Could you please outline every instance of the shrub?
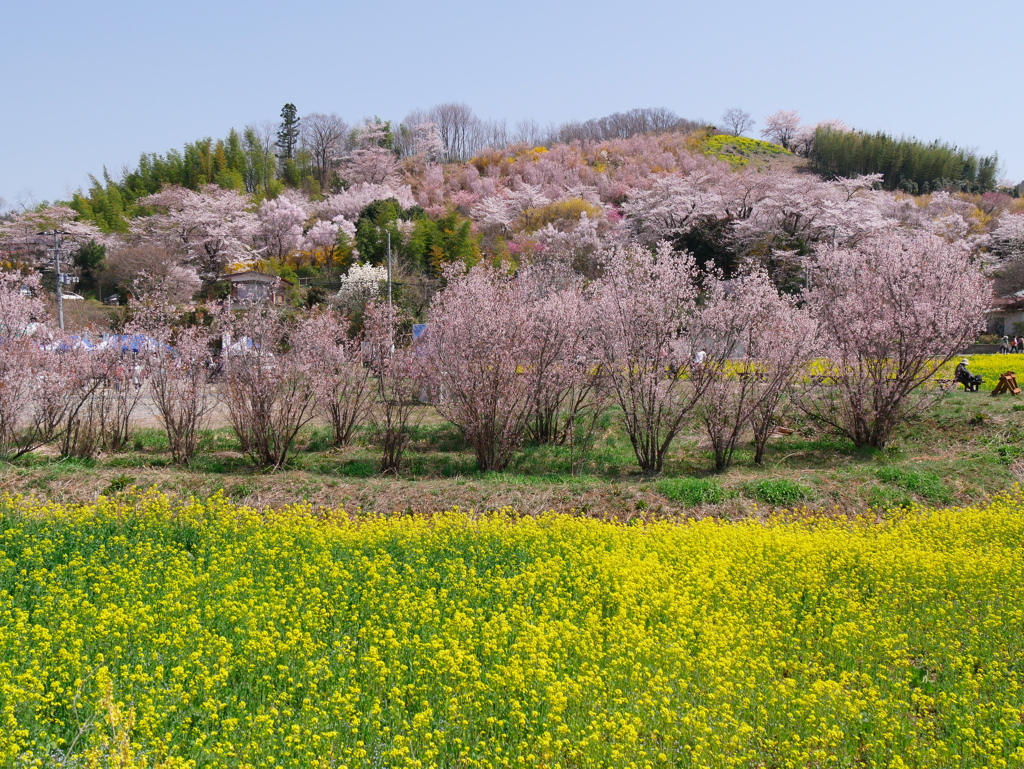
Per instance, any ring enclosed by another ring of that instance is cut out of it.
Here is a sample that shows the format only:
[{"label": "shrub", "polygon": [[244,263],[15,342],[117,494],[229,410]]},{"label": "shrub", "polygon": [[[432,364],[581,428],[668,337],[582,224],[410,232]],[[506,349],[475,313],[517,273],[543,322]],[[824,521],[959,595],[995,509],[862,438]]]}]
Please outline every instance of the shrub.
[{"label": "shrub", "polygon": [[655,486],[656,490],[669,499],[687,507],[692,507],[704,504],[717,504],[725,499],[725,492],[719,483],[711,479],[689,478],[674,478],[659,481]]},{"label": "shrub", "polygon": [[786,479],[767,479],[753,484],[752,491],[757,499],[767,504],[775,506],[792,505],[811,497],[812,489],[796,482]]},{"label": "shrub", "polygon": [[580,198],[572,198],[553,202],[545,206],[528,208],[523,211],[517,224],[518,228],[533,233],[546,225],[558,222],[578,222],[582,214],[586,214],[588,218],[598,220],[604,218],[604,210],[599,206],[588,202]]}]

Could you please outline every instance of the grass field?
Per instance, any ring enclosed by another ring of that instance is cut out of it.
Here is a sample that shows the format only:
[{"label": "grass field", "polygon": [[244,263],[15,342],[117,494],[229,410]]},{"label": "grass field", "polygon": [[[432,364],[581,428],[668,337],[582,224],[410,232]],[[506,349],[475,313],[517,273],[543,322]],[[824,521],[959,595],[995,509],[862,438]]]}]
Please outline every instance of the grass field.
[{"label": "grass field", "polygon": [[433,516],[350,517],[299,506],[262,515],[218,499],[180,505],[158,495],[129,494],[85,507],[64,507],[8,498],[0,504],[0,765],[37,767],[1010,767],[1024,764],[1024,499],[1018,491],[984,507],[944,511],[916,508],[882,519],[814,518],[802,512],[764,523],[619,524],[565,516],[470,515],[456,511]]},{"label": "grass field", "polygon": [[254,469],[242,455],[230,429],[222,428],[206,433],[201,453],[191,468],[172,466],[162,431],[153,428],[138,430],[129,450],[91,460],[61,459],[43,451],[0,467],[0,491],[33,494],[60,502],[89,502],[132,485],[153,486],[173,495],[206,497],[220,490],[232,501],[257,506],[280,506],[304,499],[325,507],[422,513],[453,507],[484,509],[511,506],[527,514],[553,510],[626,520],[712,515],[734,519],[762,515],[767,508],[797,504],[863,510],[871,506],[974,504],[1024,478],[1024,398],[957,391],[950,391],[932,412],[908,422],[884,452],[857,452],[851,444],[794,413],[783,418],[795,433],[771,440],[764,467],[754,466],[749,445],[742,445],[729,471],[712,474],[713,459],[706,439],[695,426],[681,436],[668,457],[663,479],[640,477],[630,444],[611,414],[599,432],[594,449],[579,476],[571,476],[568,450],[558,447],[525,445],[505,473],[481,473],[457,430],[424,407],[401,477],[377,475],[379,452],[362,432],[352,447],[331,449],[327,428],[314,426],[301,433],[297,452],[283,471],[268,473]]}]

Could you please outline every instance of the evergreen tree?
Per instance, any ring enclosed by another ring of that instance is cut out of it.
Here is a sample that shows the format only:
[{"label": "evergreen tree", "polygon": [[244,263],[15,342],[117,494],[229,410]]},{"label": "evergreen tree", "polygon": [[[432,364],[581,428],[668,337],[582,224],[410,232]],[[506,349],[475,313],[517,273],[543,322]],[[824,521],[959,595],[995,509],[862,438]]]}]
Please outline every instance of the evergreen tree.
[{"label": "evergreen tree", "polygon": [[407,220],[411,217],[394,198],[372,202],[362,210],[356,225],[355,243],[361,257],[367,264],[378,265],[386,262],[387,236],[390,232],[393,249],[397,249],[402,242],[402,233],[398,226],[399,220]]},{"label": "evergreen tree", "polygon": [[95,240],[91,240],[80,246],[73,258],[73,264],[82,271],[83,284],[80,288],[95,291],[98,287],[98,276],[106,267],[106,249],[104,245],[98,244]]},{"label": "evergreen tree", "polygon": [[289,161],[294,161],[300,130],[300,119],[297,114],[297,109],[293,103],[287,103],[281,110],[281,122],[277,136],[278,158],[283,169]]},{"label": "evergreen tree", "polygon": [[435,220],[422,215],[416,218],[416,223],[407,247],[409,260],[416,270],[434,277],[441,277],[445,265],[454,262],[461,262],[471,267],[479,262],[481,253],[478,237],[473,234],[471,221],[450,210],[445,216]]}]

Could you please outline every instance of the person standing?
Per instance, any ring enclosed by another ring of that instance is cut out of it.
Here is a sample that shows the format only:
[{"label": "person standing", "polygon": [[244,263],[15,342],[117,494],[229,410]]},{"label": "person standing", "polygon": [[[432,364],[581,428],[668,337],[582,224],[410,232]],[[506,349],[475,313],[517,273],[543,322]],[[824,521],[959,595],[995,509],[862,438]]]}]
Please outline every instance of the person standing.
[{"label": "person standing", "polygon": [[1005,354],[1009,353],[1010,348],[1009,341],[1008,337],[1004,334],[1001,339],[1000,350],[1000,354]]}]

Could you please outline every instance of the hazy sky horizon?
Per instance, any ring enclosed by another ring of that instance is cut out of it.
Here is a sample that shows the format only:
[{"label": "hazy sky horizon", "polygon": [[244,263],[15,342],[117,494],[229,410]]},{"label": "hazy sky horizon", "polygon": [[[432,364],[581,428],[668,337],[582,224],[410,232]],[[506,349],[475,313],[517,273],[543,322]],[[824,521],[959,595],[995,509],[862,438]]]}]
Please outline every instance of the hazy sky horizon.
[{"label": "hazy sky horizon", "polygon": [[742,107],[759,123],[777,109],[798,109],[806,124],[839,117],[853,128],[942,141],[1000,157],[1000,179],[1024,180],[1024,146],[1019,137],[1024,110],[1008,84],[1024,19],[1024,6],[1007,0],[981,0],[967,7],[921,0],[869,0],[840,7],[804,0],[769,5],[738,0],[723,6],[690,2],[644,4],[627,10],[607,0],[483,5],[462,0],[427,3],[386,0],[374,4],[216,0],[130,6],[108,0],[82,4],[61,0],[17,1],[5,11],[5,46],[0,53],[8,96],[6,120],[0,121],[0,196],[12,207],[68,197],[106,169],[116,178],[144,152],[164,153],[206,136],[217,138],[261,120],[277,120],[282,104],[293,102],[300,113],[336,112],[352,124],[374,114],[397,123],[411,110],[449,101],[465,102],[482,118],[556,123],[593,118],[637,107],[666,107],[686,118],[716,122],[727,108]]}]

